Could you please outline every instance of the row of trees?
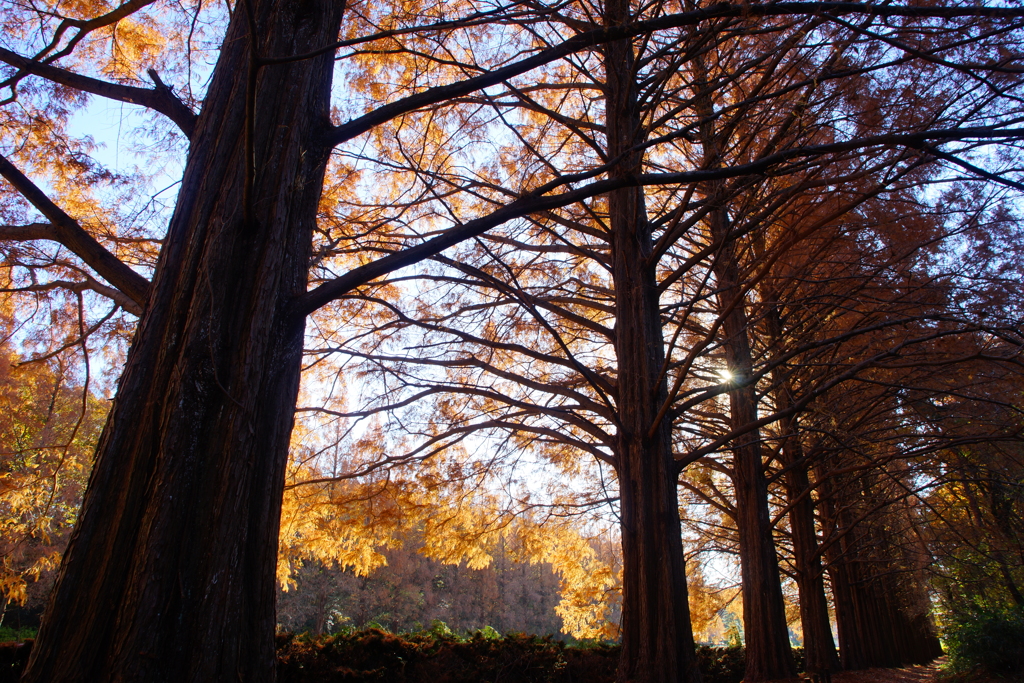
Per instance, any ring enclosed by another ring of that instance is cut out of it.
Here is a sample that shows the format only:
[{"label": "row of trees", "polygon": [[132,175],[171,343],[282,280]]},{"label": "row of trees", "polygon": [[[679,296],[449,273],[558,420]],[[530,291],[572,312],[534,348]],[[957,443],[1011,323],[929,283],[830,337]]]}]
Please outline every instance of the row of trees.
[{"label": "row of trees", "polygon": [[[941,472],[918,463],[953,446],[1018,440],[1015,396],[996,395],[981,372],[1015,382],[1019,316],[1011,293],[1020,265],[1012,249],[994,252],[993,241],[1018,242],[1002,187],[979,188],[920,155],[886,147],[793,167],[786,175],[625,190],[620,213],[612,195],[493,230],[414,276],[406,273],[351,296],[362,319],[332,331],[320,352],[346,354],[377,382],[354,416],[380,410],[397,438],[388,453],[403,451],[399,439],[421,438],[410,454],[486,432],[513,455],[528,445],[567,474],[587,455],[614,468],[624,544],[624,640],[684,653],[689,649],[685,592],[676,606],[664,598],[685,586],[665,558],[683,558],[674,519],[676,478],[726,517],[723,548],[740,555],[750,681],[794,674],[773,530],[782,516],[812,667],[837,668],[822,573],[831,572],[846,664],[855,667],[929,661],[939,650],[920,583],[921,550],[905,557],[917,508],[902,502],[941,481]],[[532,86],[529,93],[473,98],[480,107],[475,130],[506,126],[512,133],[489,132],[498,157],[528,180],[581,167],[598,142],[591,130],[611,132],[620,120],[584,108],[597,94],[622,105],[631,139],[619,149],[648,150],[633,160],[632,175],[687,166],[738,166],[778,149],[834,142],[837,112],[869,133],[882,134],[919,116],[953,125],[958,107],[976,101],[972,70],[925,69],[910,61],[881,66],[855,33],[817,27],[811,47],[787,34],[711,46],[689,62],[691,80],[672,81],[666,60],[687,52],[683,41],[645,45],[653,56],[634,68],[635,53],[608,55],[599,80],[585,67]],[[392,179],[377,207],[405,213],[425,206],[457,216],[500,179],[461,174],[450,137],[434,111],[409,150],[402,142],[353,157]],[[921,409],[956,402],[967,413],[999,416],[959,426]],[[680,640],[629,629],[631,606],[661,634],[677,632]],[[672,658],[653,649],[633,656],[639,673]],[[645,603],[631,599],[630,577],[660,586]],[[639,440],[635,482],[627,487],[628,436]],[[651,520],[630,519],[631,495],[648,503]],[[382,248],[379,233],[366,231],[365,249]],[[610,64],[627,64],[629,74],[615,77]],[[826,76],[839,69],[847,76],[835,85]],[[590,500],[605,501],[608,494],[595,486]]]},{"label": "row of trees", "polygon": [[423,556],[411,545],[387,551],[387,564],[367,576],[314,562],[306,563],[296,574],[290,589],[279,594],[277,605],[278,620],[282,630],[315,635],[376,624],[394,633],[411,632],[440,628],[440,622],[453,632],[462,633],[490,627],[500,633],[558,634],[563,628],[555,610],[559,601],[559,581],[549,565],[517,562],[513,554],[499,552],[487,568],[476,570],[457,565],[446,565]]},{"label": "row of trees", "polygon": [[[334,528],[310,552],[371,563],[373,548],[412,516],[451,558],[479,556],[510,517],[523,517],[523,548],[535,557],[584,546],[570,525],[586,510],[610,504],[622,538],[622,681],[697,681],[682,532],[679,487],[713,512],[704,539],[740,556],[749,681],[793,674],[778,559],[781,547],[797,582],[810,664],[835,665],[822,572],[829,568],[845,665],[912,660],[934,652],[912,549],[922,491],[955,492],[954,462],[992,448],[1014,463],[1019,310],[1012,289],[1020,262],[1013,250],[1020,79],[1020,8],[812,3],[721,4],[600,2],[418,5],[250,0],[226,7],[131,0],[122,6],[6,7],[4,147],[6,270],[21,325],[48,325],[27,302],[64,300],[80,324],[69,345],[141,315],[97,453],[91,482],[24,680],[269,680],[273,675],[274,586],[282,512],[301,508],[298,491],[320,491],[334,511],[306,517],[303,535]],[[128,177],[104,170],[65,119],[91,95],[146,107],[164,117],[147,125],[157,165]],[[321,428],[298,454],[302,481],[289,481],[288,452],[304,357],[308,362],[302,408]],[[165,176],[188,145],[174,209],[133,200]],[[527,478],[543,463],[560,477],[541,492]],[[468,497],[510,501],[479,520]],[[381,492],[405,505],[373,506]]]}]

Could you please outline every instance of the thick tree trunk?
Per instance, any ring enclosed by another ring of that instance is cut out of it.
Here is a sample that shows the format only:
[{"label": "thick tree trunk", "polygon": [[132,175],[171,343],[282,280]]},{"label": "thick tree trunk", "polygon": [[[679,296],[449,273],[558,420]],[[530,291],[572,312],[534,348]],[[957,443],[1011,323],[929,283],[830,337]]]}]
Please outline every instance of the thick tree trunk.
[{"label": "thick tree trunk", "polygon": [[730,392],[730,428],[736,431],[747,429],[733,441],[734,458],[732,476],[736,500],[736,521],[739,537],[746,660],[744,681],[751,682],[790,677],[796,673],[789,637],[777,557],[768,505],[767,483],[761,457],[760,431],[749,427],[757,421],[756,388],[747,382],[752,373],[752,357],[748,337],[748,325],[734,244],[729,238],[728,216],[723,208],[712,214],[712,235],[721,245],[712,267],[716,277],[723,316],[723,343],[728,368],[740,386]]},{"label": "thick tree trunk", "polygon": [[[841,665],[831,629],[820,549],[815,528],[815,502],[812,496],[808,465],[799,431],[798,416],[787,414],[778,421],[783,440],[781,449],[782,463],[786,469],[784,481],[790,509],[788,514],[793,547],[795,572],[799,598],[806,672],[837,671]],[[793,407],[791,383],[780,367],[772,372],[776,409],[784,414]],[[784,340],[781,317],[777,308],[773,307],[767,312],[766,319],[772,345],[783,351]],[[770,302],[778,300],[776,293],[770,290],[764,293],[764,299]]]},{"label": "thick tree trunk", "polygon": [[[676,488],[676,473],[671,451],[670,424],[660,425],[650,434],[658,408],[668,392],[659,377],[663,356],[660,322],[657,313],[657,291],[652,274],[637,251],[638,243],[634,236],[616,236],[615,241],[617,327],[616,345],[619,365],[617,456],[622,530],[623,572],[622,650],[619,681],[660,683],[697,682],[701,679],[695,661]],[[613,213],[623,208],[618,199],[610,201]]]},{"label": "thick tree trunk", "polygon": [[619,370],[618,399],[619,430],[616,449],[622,530],[623,576],[622,651],[618,677],[620,683],[699,683],[700,675],[696,664],[689,610],[676,487],[676,473],[671,451],[670,424],[661,424],[651,433],[658,407],[668,394],[661,373],[663,354],[657,292],[652,271],[646,264],[650,242],[635,233],[629,233],[626,214],[642,210],[642,193],[629,189],[610,199],[613,231],[615,266],[617,318],[616,343]]},{"label": "thick tree trunk", "polygon": [[142,319],[98,451],[84,505],[23,680],[44,683],[71,681],[272,681],[274,677],[275,571],[280,504],[301,359],[303,324],[291,314],[290,301],[305,291],[311,239],[328,151],[323,134],[328,122],[333,55],[253,69],[248,22],[255,23],[261,55],[277,57],[307,52],[336,41],[343,5],[333,0],[249,0],[234,13],[199,120],[176,208],[155,277],[153,298]]},{"label": "thick tree trunk", "polygon": [[[689,611],[677,494],[677,476],[671,448],[671,424],[664,420],[655,425],[660,405],[667,399],[667,387],[663,373],[664,351],[652,239],[642,188],[629,188],[610,193],[608,201],[616,306],[617,401],[619,421],[616,446],[622,529],[623,573],[622,653],[617,677],[621,683],[699,683]],[[605,47],[606,83],[606,126],[609,158],[620,158],[615,174],[634,174],[640,172],[643,153],[635,148],[644,139],[637,98],[633,45],[628,41],[617,41]],[[605,17],[607,25],[623,25],[630,19],[628,1],[608,0]]]},{"label": "thick tree trunk", "polygon": [[814,513],[815,506],[810,491],[810,482],[795,418],[785,418],[779,422],[785,439],[782,450],[784,464],[788,469],[785,480],[790,509],[789,515],[804,642],[805,670],[810,672],[839,670],[840,664],[830,624],[823,570],[815,528]]},{"label": "thick tree trunk", "polygon": [[627,421],[635,427],[642,427],[645,410],[632,410],[621,413],[624,423],[619,438],[619,476],[623,562],[623,609],[621,625],[622,650],[618,678],[623,683],[699,683],[700,675],[696,663],[688,606],[684,560],[674,483],[675,478],[672,460],[658,441],[667,438],[667,434],[660,434],[651,440],[625,426]]}]

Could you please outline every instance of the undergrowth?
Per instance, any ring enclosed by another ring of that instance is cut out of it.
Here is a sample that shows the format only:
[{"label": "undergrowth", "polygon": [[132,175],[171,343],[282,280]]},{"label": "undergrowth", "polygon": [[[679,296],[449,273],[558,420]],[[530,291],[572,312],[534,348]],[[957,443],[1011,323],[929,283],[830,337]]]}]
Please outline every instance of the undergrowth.
[{"label": "undergrowth", "polygon": [[[464,635],[455,634],[441,622],[436,622],[427,630],[397,636],[379,628],[347,629],[331,636],[311,637],[307,635],[279,634],[278,639],[278,683],[317,683],[387,681],[398,683],[475,683],[500,680],[504,683],[609,683],[614,682],[620,647],[616,644],[593,642],[566,644],[552,638],[513,633],[502,636],[489,627]],[[745,660],[742,647],[718,647],[698,646],[697,657],[705,683],[738,683],[742,680]],[[795,649],[798,665],[802,665],[802,651]]]},{"label": "undergrowth", "polygon": [[998,608],[974,606],[970,608],[951,611],[945,615],[946,624],[943,633],[944,646],[949,658],[949,672],[955,677],[968,678],[973,674],[1008,677],[1012,680],[1024,680],[1024,607],[1019,606]]},{"label": "undergrowth", "polygon": [[[480,683],[486,681],[513,683],[608,683],[614,682],[620,647],[616,644],[595,642],[563,643],[552,638],[515,633],[502,635],[488,627],[462,635],[453,632],[441,622],[435,622],[430,628],[414,633],[396,635],[379,628],[347,629],[332,635],[314,637],[307,634],[280,633],[276,638],[278,683],[360,683],[374,681],[401,683]],[[705,683],[739,683],[743,678],[744,657],[743,648],[698,646],[697,657]],[[16,683],[27,660],[32,640],[21,643],[0,643],[0,683]],[[802,652],[795,649],[799,666]]]},{"label": "undergrowth", "polygon": [[0,642],[19,642],[36,636],[37,629],[30,627],[14,628],[7,626],[0,626]]}]

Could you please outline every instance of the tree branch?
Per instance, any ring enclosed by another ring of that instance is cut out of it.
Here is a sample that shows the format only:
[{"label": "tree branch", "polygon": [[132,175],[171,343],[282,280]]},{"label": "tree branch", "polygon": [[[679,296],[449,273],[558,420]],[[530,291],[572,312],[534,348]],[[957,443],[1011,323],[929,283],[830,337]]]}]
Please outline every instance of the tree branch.
[{"label": "tree branch", "polygon": [[195,127],[196,114],[172,93],[170,88],[161,81],[155,70],[150,69],[148,73],[157,87],[150,89],[113,83],[74,73],[70,71],[38,62],[20,55],[4,48],[0,48],[0,60],[26,73],[38,76],[62,85],[117,101],[141,105],[163,114],[173,121],[190,139]]},{"label": "tree branch", "polygon": [[0,226],[0,241],[23,241],[44,240],[59,241],[55,228],[50,223],[42,223],[36,222],[21,226],[11,225]]},{"label": "tree branch", "polygon": [[563,207],[622,187],[668,185],[701,182],[768,173],[772,168],[785,162],[874,147],[907,147],[920,148],[925,142],[973,139],[1005,140],[1024,139],[1024,129],[1000,129],[996,127],[971,127],[904,133],[885,134],[835,143],[796,148],[782,151],[752,162],[735,166],[670,173],[646,174],[599,180],[580,188],[555,195],[545,196],[548,191],[593,176],[589,172],[557,178],[488,215],[461,224],[434,238],[359,267],[298,297],[294,305],[295,314],[305,316],[355,288],[394,271],[434,256],[464,240],[474,238],[503,223],[538,212]]},{"label": "tree branch", "polygon": [[33,183],[4,157],[0,154],[0,174],[38,210],[51,221],[52,237],[39,237],[35,239],[53,239],[68,248],[105,279],[134,301],[140,309],[144,308],[149,298],[151,286],[147,280],[118,259],[82,228],[79,223],[57,206]]},{"label": "tree branch", "polygon": [[118,289],[105,285],[86,275],[86,281],[70,281],[56,280],[43,284],[38,284],[21,287],[0,289],[0,292],[10,293],[19,292],[43,292],[58,289],[63,289],[79,293],[85,290],[90,290],[109,298],[122,308],[137,316],[141,316],[142,308]]},{"label": "tree branch", "polygon": [[958,18],[1024,19],[1024,8],[992,7],[942,7],[877,5],[853,2],[793,2],[789,3],[743,4],[720,3],[698,10],[670,15],[627,25],[604,27],[576,35],[531,57],[462,81],[428,89],[386,105],[344,124],[334,127],[328,137],[329,146],[336,146],[398,116],[495,85],[567,56],[605,43],[659,31],[697,25],[714,19],[747,17],[758,18],[777,16],[814,15],[838,16],[851,14],[884,17],[931,18],[951,19]]}]

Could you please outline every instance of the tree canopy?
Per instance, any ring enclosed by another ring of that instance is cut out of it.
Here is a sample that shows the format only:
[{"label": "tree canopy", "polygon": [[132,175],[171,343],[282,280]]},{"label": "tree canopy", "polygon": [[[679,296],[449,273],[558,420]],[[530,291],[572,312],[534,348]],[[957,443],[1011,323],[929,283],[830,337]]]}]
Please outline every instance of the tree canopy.
[{"label": "tree canopy", "polygon": [[[715,540],[741,557],[748,681],[795,674],[788,638],[779,548],[787,549],[820,666],[834,666],[822,572],[831,576],[845,661],[848,609],[914,625],[914,637],[850,654],[849,663],[914,659],[938,644],[920,615],[922,559],[906,552],[919,526],[913,498],[944,520],[952,491],[978,500],[976,520],[1011,502],[997,484],[959,484],[952,472],[999,471],[1014,478],[1019,399],[990,392],[985,376],[1013,385],[1020,360],[1019,228],[1022,7],[969,4],[522,2],[397,3],[257,0],[218,4],[131,0],[3,6],[0,228],[8,342],[67,366],[68,386],[84,387],[74,435],[97,413],[87,388],[97,353],[104,378],[119,375],[80,513],[24,681],[273,679],[274,581],[289,573],[289,550],[368,569],[403,527],[431,536],[438,558],[486,562],[488,548],[513,521],[525,555],[555,563],[585,614],[614,579],[583,581],[589,547],[577,521],[581,511],[610,505],[622,542],[621,681],[697,681],[681,520],[692,521],[683,492],[720,513]],[[118,134],[112,161],[90,135],[103,100],[131,132]],[[996,563],[1013,549],[1014,530],[986,520]],[[543,493],[530,481],[531,458],[558,474]],[[907,597],[893,608],[867,594],[887,587]],[[965,573],[964,555],[946,570]],[[924,465],[937,452],[948,465]]]}]

